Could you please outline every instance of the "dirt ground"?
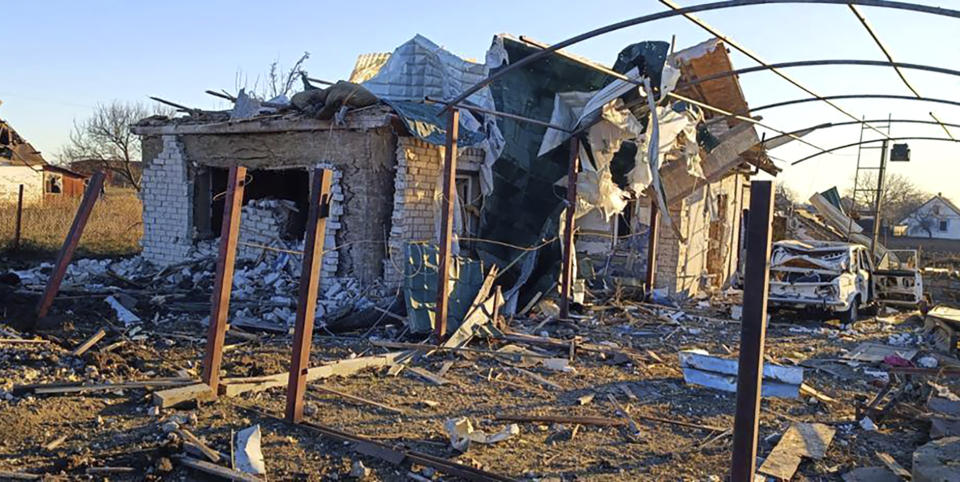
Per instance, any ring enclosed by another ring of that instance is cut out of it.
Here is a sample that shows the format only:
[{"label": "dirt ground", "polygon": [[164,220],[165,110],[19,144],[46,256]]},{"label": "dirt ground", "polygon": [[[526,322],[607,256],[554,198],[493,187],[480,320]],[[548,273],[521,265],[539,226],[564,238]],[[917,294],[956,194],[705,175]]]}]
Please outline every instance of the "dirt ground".
[{"label": "dirt ground", "polygon": [[[729,307],[738,300],[719,294],[710,300],[693,301],[682,307],[683,315],[621,296],[599,296],[581,309],[573,322],[546,321],[538,312],[506,322],[510,331],[579,342],[610,353],[579,349],[566,371],[530,365],[538,358],[510,359],[485,353],[511,344],[552,357],[568,358],[567,347],[553,349],[491,339],[472,341],[472,351],[423,353],[408,365],[443,374],[448,384],[436,385],[405,369],[394,375],[387,367],[309,384],[305,412],[310,422],[448,459],[519,480],[723,480],[728,475],[735,394],[685,383],[677,354],[680,349],[701,349],[715,355],[736,358],[741,325],[730,318]],[[350,473],[358,461],[371,470],[365,480],[457,480],[432,469],[407,462],[396,465],[354,451],[351,445],[281,421],[286,396],[283,387],[176,408],[156,410],[149,390],[141,388],[64,394],[35,394],[23,385],[61,383],[103,384],[182,376],[199,378],[205,340],[204,310],[154,317],[165,309],[140,292],[135,308],[146,323],[124,329],[98,293],[83,294],[74,287],[61,292],[51,318],[59,323],[36,332],[39,343],[0,342],[0,471],[47,475],[47,479],[124,480],[206,480],[206,476],[178,464],[184,441],[163,429],[171,420],[201,437],[212,448],[229,455],[232,433],[260,423],[268,476],[275,480],[356,480]],[[758,456],[766,457],[792,422],[817,422],[836,428],[836,436],[822,460],[805,459],[793,480],[838,480],[852,468],[883,465],[878,453],[888,453],[909,469],[913,450],[929,440],[923,405],[931,377],[887,374],[882,364],[851,363],[841,358],[861,342],[898,343],[920,350],[917,358],[931,352],[923,336],[922,319],[916,312],[883,312],[846,328],[829,319],[788,312],[774,314],[767,330],[767,361],[805,367],[804,382],[826,397],[762,400]],[[228,330],[222,376],[254,377],[286,372],[289,363],[291,336]],[[621,417],[612,397],[638,422],[639,434],[620,427],[518,421],[519,434],[493,445],[473,443],[464,454],[452,447],[443,422],[466,416],[476,428],[494,434],[510,424],[497,416],[570,416]],[[334,334],[319,329],[314,337],[311,366],[388,351],[371,341],[423,342],[423,337],[406,335],[400,322],[385,315],[374,329]],[[884,385],[883,376],[889,376],[904,395],[872,432],[858,424],[857,408],[872,399]],[[31,337],[15,329],[17,313],[34,305],[37,296],[29,290],[6,290],[2,295],[0,338]],[[69,353],[102,327],[108,334],[80,357]],[[937,296],[954,292],[955,280],[947,276],[926,283]],[[387,410],[319,390],[321,386],[387,405]],[[942,367],[960,364],[955,358],[940,354]]]}]

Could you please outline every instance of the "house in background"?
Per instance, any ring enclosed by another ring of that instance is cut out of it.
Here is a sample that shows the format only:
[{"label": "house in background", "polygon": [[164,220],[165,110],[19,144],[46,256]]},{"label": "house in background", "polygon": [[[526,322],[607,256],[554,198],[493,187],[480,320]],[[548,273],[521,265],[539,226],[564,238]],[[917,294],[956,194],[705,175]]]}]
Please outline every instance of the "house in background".
[{"label": "house in background", "polygon": [[24,187],[24,202],[30,204],[40,203],[47,199],[82,196],[87,176],[62,167],[49,164],[37,150],[20,136],[8,123],[0,119],[0,202],[17,202],[20,184]]},{"label": "house in background", "polygon": [[902,236],[960,240],[960,208],[940,193],[932,198],[904,218],[895,229],[895,235]]},{"label": "house in background", "polygon": [[141,161],[131,161],[128,166],[123,160],[82,159],[75,161],[69,163],[69,169],[74,172],[88,177],[93,175],[97,171],[103,171],[105,175],[105,185],[114,187],[125,188],[133,188],[133,185],[124,173],[129,168],[130,175],[139,183],[142,174]]}]

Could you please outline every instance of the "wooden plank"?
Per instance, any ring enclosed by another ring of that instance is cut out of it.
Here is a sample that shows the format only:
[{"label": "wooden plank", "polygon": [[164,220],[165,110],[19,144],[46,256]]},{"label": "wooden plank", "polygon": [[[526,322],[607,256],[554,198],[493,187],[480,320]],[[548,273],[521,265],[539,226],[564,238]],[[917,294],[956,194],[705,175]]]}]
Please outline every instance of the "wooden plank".
[{"label": "wooden plank", "polygon": [[393,407],[377,402],[354,395],[342,392],[331,388],[318,385],[314,385],[311,387],[315,390],[335,395],[342,398],[356,402],[376,407],[392,413],[401,414],[407,413],[401,409]]},{"label": "wooden plank", "polygon": [[216,272],[212,296],[211,311],[205,350],[202,379],[210,387],[214,397],[217,395],[224,342],[228,316],[241,214],[246,168],[241,166],[234,166],[229,170]]},{"label": "wooden plank", "polygon": [[764,461],[758,472],[784,480],[790,480],[798,468],[803,457],[818,459],[823,458],[837,430],[824,424],[795,423],[785,431],[778,443]]},{"label": "wooden plank", "polygon": [[255,476],[217,465],[206,461],[184,456],[175,456],[175,459],[180,463],[192,469],[203,472],[210,475],[233,481],[244,482],[262,482]]},{"label": "wooden plank", "polygon": [[44,292],[40,299],[36,308],[36,315],[38,319],[46,316],[59,290],[87,222],[97,200],[101,193],[105,176],[102,171],[97,171],[90,179],[82,200],[69,231],[59,252]]},{"label": "wooden plank", "polygon": [[438,342],[444,341],[446,337],[449,296],[449,274],[452,231],[454,218],[454,198],[455,194],[459,121],[460,114],[458,109],[454,108],[448,112],[446,131],[446,142],[442,174],[441,221],[438,268],[437,293],[435,316],[436,337]]},{"label": "wooden plank", "polygon": [[92,335],[86,340],[76,347],[70,354],[75,357],[81,356],[106,335],[106,331],[104,328],[100,328],[97,332]]},{"label": "wooden plank", "polygon": [[562,386],[547,379],[535,373],[525,369],[518,367],[511,367],[515,370],[520,373],[525,375],[540,384],[551,388],[557,390],[563,390]]},{"label": "wooden plank", "polygon": [[769,282],[769,266],[772,232],[771,226],[773,217],[773,183],[769,181],[753,181],[751,185],[749,224],[747,230],[747,247],[746,251],[744,292],[740,350],[737,378],[737,396],[732,449],[731,482],[753,482],[756,470],[757,440],[764,360]]},{"label": "wooden plank", "polygon": [[569,319],[569,306],[572,300],[572,287],[574,280],[575,243],[574,242],[575,214],[577,203],[577,182],[579,162],[579,140],[575,137],[571,137],[570,141],[568,162],[566,204],[562,245],[563,256],[561,268],[560,319]]},{"label": "wooden plank", "polygon": [[176,431],[184,440],[192,444],[198,448],[200,452],[212,462],[218,462],[221,458],[220,453],[217,451],[211,448],[186,428],[180,428]]},{"label": "wooden plank", "polygon": [[76,393],[133,389],[156,387],[173,387],[187,385],[196,382],[191,378],[161,378],[155,379],[127,382],[94,384],[68,383],[32,384],[15,386],[12,392],[17,393],[31,392],[37,394],[55,394]]},{"label": "wooden plank", "polygon": [[[337,376],[349,376],[369,368],[379,368],[393,365],[406,358],[411,357],[411,352],[394,352],[382,355],[361,357],[339,361],[329,364],[309,368],[306,377],[306,382]],[[220,387],[220,394],[230,397],[249,392],[258,392],[272,388],[286,386],[289,380],[289,373],[280,373],[274,375],[244,378],[225,378]]]},{"label": "wooden plank", "polygon": [[408,366],[405,373],[412,373],[436,385],[444,385],[454,383],[449,380],[419,367]]},{"label": "wooden plank", "polygon": [[153,395],[153,403],[161,408],[172,407],[184,402],[193,401],[210,401],[216,399],[216,396],[212,389],[206,384],[200,383],[154,392]]},{"label": "wooden plank", "polygon": [[911,472],[907,470],[897,462],[890,454],[882,452],[877,452],[875,455],[883,462],[885,466],[898,476],[908,481],[912,479]]},{"label": "wooden plank", "polygon": [[314,325],[321,265],[323,254],[326,221],[330,212],[331,199],[330,192],[333,173],[331,169],[314,169],[311,190],[311,198],[305,235],[304,254],[302,260],[300,285],[290,368],[287,386],[285,416],[288,422],[297,423],[301,421],[303,416],[303,397],[306,387],[306,379],[310,361],[309,356]]}]

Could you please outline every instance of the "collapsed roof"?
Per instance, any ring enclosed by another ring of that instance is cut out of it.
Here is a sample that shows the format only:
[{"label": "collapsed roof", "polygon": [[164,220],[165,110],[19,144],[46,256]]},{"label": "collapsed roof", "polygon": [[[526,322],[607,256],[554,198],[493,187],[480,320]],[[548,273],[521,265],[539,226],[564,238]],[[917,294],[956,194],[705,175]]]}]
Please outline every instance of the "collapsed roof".
[{"label": "collapsed roof", "polygon": [[45,166],[48,164],[44,159],[39,151],[17,133],[8,122],[0,118],[0,164],[21,165],[30,167],[41,166]]}]

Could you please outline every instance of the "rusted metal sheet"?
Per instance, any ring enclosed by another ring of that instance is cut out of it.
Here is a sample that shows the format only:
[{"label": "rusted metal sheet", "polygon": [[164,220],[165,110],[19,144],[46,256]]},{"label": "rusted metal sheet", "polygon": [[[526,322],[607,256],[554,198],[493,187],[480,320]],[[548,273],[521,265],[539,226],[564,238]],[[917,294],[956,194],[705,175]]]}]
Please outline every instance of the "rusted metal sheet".
[{"label": "rusted metal sheet", "polygon": [[310,203],[303,256],[291,362],[287,388],[285,416],[287,421],[299,424],[303,415],[303,397],[306,387],[307,374],[309,367],[309,357],[316,311],[317,293],[320,277],[320,267],[323,256],[326,220],[329,216],[331,199],[330,194],[333,171],[326,169],[316,169],[313,174]]},{"label": "rusted metal sheet", "polygon": [[456,179],[457,153],[457,143],[459,124],[459,109],[452,109],[448,116],[443,172],[443,190],[441,218],[440,251],[438,266],[437,300],[435,317],[436,335],[438,342],[446,337],[449,288],[449,271],[453,218],[454,220],[454,202]]},{"label": "rusted metal sheet", "polygon": [[764,348],[766,327],[767,303],[773,210],[773,183],[769,181],[753,181],[751,185],[749,222],[747,230],[747,242],[743,310],[743,319],[741,325],[741,343],[738,369],[737,400],[734,424],[731,482],[752,482],[756,469],[756,458]]},{"label": "rusted metal sheet", "polygon": [[59,253],[52,273],[49,279],[44,292],[37,306],[36,313],[38,319],[47,315],[66,273],[67,268],[75,251],[94,206],[101,193],[105,176],[102,171],[98,171],[91,178],[73,222]]},{"label": "rusted metal sheet", "polygon": [[246,167],[236,166],[229,169],[227,189],[225,201],[215,282],[212,297],[212,305],[204,361],[202,379],[211,389],[215,397],[218,390],[222,353],[224,343],[234,269],[242,203],[246,173]]}]

